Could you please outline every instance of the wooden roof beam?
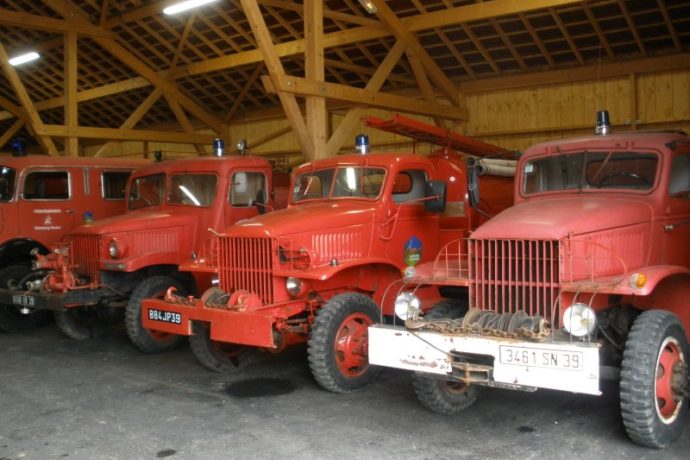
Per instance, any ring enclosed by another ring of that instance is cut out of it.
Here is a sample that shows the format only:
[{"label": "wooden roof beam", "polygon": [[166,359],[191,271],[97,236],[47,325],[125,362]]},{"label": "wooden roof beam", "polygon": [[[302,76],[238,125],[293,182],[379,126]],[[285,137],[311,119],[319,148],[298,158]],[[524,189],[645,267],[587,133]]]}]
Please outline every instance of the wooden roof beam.
[{"label": "wooden roof beam", "polygon": [[580,65],[584,65],[584,61],[583,57],[578,48],[576,44],[572,38],[566,27],[555,8],[549,8],[549,12],[550,12],[561,33],[567,42],[571,51],[577,60]]},{"label": "wooden roof beam", "polygon": [[80,35],[84,36],[115,39],[116,35],[95,25],[89,24],[85,24],[81,21],[73,19],[57,19],[4,9],[0,9],[0,24],[18,28],[43,30],[47,32],[58,33],[76,32]]},{"label": "wooden roof beam", "polygon": [[657,0],[657,3],[665,24],[673,41],[676,50],[681,50],[682,48],[678,35],[673,24],[667,7],[664,0]]},{"label": "wooden roof beam", "polygon": [[[155,88],[119,128],[124,129],[132,129],[144,116],[162,95],[162,90]],[[95,152],[94,156],[99,156],[111,146],[114,142],[110,141],[105,143]]]},{"label": "wooden roof beam", "polygon": [[8,143],[16,133],[25,123],[24,119],[19,119],[13,123],[0,137],[0,147],[1,147]]},{"label": "wooden roof beam", "polygon": [[[92,37],[96,43],[116,58],[163,91],[164,95],[174,98],[184,107],[218,134],[222,135],[223,124],[221,120],[208,113],[189,97],[176,87],[173,81],[161,76],[117,42],[108,38],[98,37]],[[45,0],[46,5],[65,17],[72,17],[78,24],[93,27],[84,13],[77,7],[66,0]]]},{"label": "wooden roof beam", "polygon": [[635,24],[624,1],[619,0],[618,4],[631,32],[640,51],[643,56],[647,56],[647,50],[643,42]]},{"label": "wooden roof beam", "polygon": [[181,132],[112,128],[90,127],[80,126],[70,132],[67,126],[61,125],[46,124],[42,126],[38,133],[39,135],[61,137],[67,137],[71,135],[75,135],[80,138],[101,139],[123,141],[147,141],[188,144],[201,144],[210,145],[213,141],[216,135],[212,134],[202,134]]},{"label": "wooden roof beam", "polygon": [[[278,89],[282,78],[286,76],[278,55],[275,50],[273,43],[256,0],[241,0],[241,4],[249,22],[269,73],[269,78]],[[316,153],[305,122],[294,95],[279,89],[278,96],[299,144],[307,158],[312,159],[316,158]]]},{"label": "wooden roof beam", "polygon": [[457,86],[448,78],[422,46],[420,44],[416,36],[411,31],[406,28],[384,0],[371,0],[377,9],[376,13],[383,23],[389,27],[397,38],[405,43],[407,47],[407,51],[413,53],[422,63],[427,74],[446,95],[451,102],[457,106],[460,102]]},{"label": "wooden roof beam", "polygon": [[[349,109],[341,122],[331,136],[326,145],[326,156],[334,156],[341,148],[347,137],[350,136],[357,123],[359,123],[364,111],[360,106]],[[376,71],[365,87],[365,90],[374,91],[379,91],[383,84],[385,82],[402,55],[406,45],[399,39],[378,67]]]},{"label": "wooden roof beam", "polygon": [[460,120],[465,120],[467,116],[466,109],[455,106],[436,104],[432,104],[412,98],[351,87],[332,83],[312,81],[297,77],[283,75],[276,78],[261,77],[267,92],[283,92],[302,96],[321,95],[329,99],[358,103],[373,107],[377,107],[409,113]]},{"label": "wooden roof beam", "polygon": [[58,150],[50,137],[39,132],[43,128],[43,123],[38,112],[34,106],[22,82],[13,66],[8,62],[9,58],[4,47],[0,42],[0,65],[4,72],[7,79],[15,92],[18,99],[22,105],[28,119],[29,129],[35,134],[40,145],[49,155],[58,155]]}]

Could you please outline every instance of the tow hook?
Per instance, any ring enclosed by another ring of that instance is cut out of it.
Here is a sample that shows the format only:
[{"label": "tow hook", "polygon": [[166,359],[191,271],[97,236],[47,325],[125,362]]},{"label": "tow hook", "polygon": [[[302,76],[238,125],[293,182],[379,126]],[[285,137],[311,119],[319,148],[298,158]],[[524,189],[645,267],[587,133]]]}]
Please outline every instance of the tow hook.
[{"label": "tow hook", "polygon": [[690,385],[688,381],[688,367],[687,363],[683,362],[678,362],[673,368],[673,373],[672,380],[671,384],[673,392],[681,397],[690,397]]}]

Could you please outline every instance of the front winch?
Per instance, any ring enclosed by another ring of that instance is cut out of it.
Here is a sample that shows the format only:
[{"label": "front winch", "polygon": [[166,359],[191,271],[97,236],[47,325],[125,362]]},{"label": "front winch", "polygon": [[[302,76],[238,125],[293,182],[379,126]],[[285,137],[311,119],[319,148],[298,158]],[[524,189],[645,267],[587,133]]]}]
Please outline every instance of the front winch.
[{"label": "front winch", "polygon": [[424,329],[438,332],[462,335],[478,335],[539,341],[545,341],[551,333],[551,325],[539,315],[531,316],[523,311],[501,314],[491,311],[487,311],[473,308],[462,318],[454,320],[448,319],[433,320],[415,319],[409,319],[404,322],[407,329],[416,330]]}]

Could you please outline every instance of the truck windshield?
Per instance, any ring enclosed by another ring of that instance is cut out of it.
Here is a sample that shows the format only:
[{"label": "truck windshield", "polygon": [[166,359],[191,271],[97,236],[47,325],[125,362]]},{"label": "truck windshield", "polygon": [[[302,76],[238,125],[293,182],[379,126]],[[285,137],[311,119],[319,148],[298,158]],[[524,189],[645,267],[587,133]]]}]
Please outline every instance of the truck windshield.
[{"label": "truck windshield", "polygon": [[593,152],[583,151],[542,158],[536,158],[524,164],[522,175],[522,194],[527,195],[545,192],[558,191],[614,189],[633,191],[645,191],[651,189],[654,184],[657,172],[658,158],[656,154],[640,152],[618,152],[614,151],[604,152]]},{"label": "truck windshield", "polygon": [[14,169],[4,166],[0,166],[0,202],[6,202],[12,200],[14,193],[14,187],[16,174]]},{"label": "truck windshield", "polygon": [[376,199],[379,195],[383,186],[385,177],[385,169],[349,166],[344,166],[336,168],[306,172],[295,178],[292,201],[297,202],[309,199],[342,198],[355,198]]},{"label": "truck windshield", "polygon": [[171,176],[170,193],[167,201],[172,204],[179,204],[198,207],[207,207],[211,206],[216,195],[217,176],[213,174],[175,174]]},{"label": "truck windshield", "polygon": [[157,206],[162,203],[165,189],[165,175],[159,174],[150,176],[138,177],[132,180],[128,201],[130,211],[147,207]]}]

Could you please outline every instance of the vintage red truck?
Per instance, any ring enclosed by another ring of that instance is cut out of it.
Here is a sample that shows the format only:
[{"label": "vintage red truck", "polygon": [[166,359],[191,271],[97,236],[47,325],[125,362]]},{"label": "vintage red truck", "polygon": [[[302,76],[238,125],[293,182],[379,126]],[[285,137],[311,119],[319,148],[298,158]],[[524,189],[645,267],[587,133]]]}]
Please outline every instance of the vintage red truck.
[{"label": "vintage red truck", "polygon": [[[47,254],[52,246],[71,230],[87,221],[99,219],[126,212],[125,189],[130,174],[136,168],[151,162],[137,159],[117,159],[86,157],[55,157],[36,155],[22,156],[0,156],[0,287],[20,286],[24,281],[32,278],[31,272],[32,252]],[[10,303],[0,303],[0,329],[10,332],[33,327],[42,322],[46,315],[27,306]]]},{"label": "vintage red truck", "polygon": [[[434,262],[422,267],[406,283],[396,300],[396,309],[406,326],[372,325],[369,329],[369,359],[374,364],[413,371],[415,392],[424,406],[439,413],[457,413],[474,403],[480,386],[532,391],[542,388],[594,395],[601,395],[603,379],[619,380],[622,421],[631,440],[644,446],[665,447],[683,431],[689,396],[688,376],[690,309],[690,139],[682,132],[608,134],[606,114],[600,114],[599,135],[544,143],[529,148],[518,162],[514,205],[476,230],[467,241],[457,241],[444,246]],[[463,287],[469,290],[470,310],[460,319],[434,311],[422,316],[413,289],[429,285]]]},{"label": "vintage red truck", "polygon": [[[142,328],[140,318],[141,299],[163,295],[171,285],[191,295],[210,286],[212,274],[201,272],[179,272],[178,266],[199,254],[212,235],[212,231],[222,230],[238,220],[249,218],[274,208],[271,164],[258,156],[235,156],[190,158],[157,162],[137,170],[130,179],[127,192],[128,208],[127,213],[80,226],[73,231],[46,256],[39,255],[34,263],[38,276],[20,291],[0,289],[0,303],[31,306],[38,309],[52,310],[57,324],[66,335],[75,339],[87,339],[99,325],[99,319],[115,316],[124,309],[127,333],[135,345],[148,352],[160,352],[176,347],[183,338],[167,334],[152,333]],[[286,198],[287,192],[286,183],[280,190]]]},{"label": "vintage red truck", "polygon": [[246,353],[260,349],[277,353],[288,345],[307,342],[310,367],[317,382],[325,388],[337,392],[347,392],[363,386],[375,376],[377,369],[369,366],[367,358],[367,326],[392,313],[392,302],[382,303],[387,286],[417,264],[430,260],[445,243],[464,236],[490,213],[497,212],[512,203],[512,177],[483,176],[487,189],[482,211],[466,206],[466,157],[455,152],[452,148],[486,154],[505,153],[503,149],[398,116],[388,121],[370,118],[368,123],[382,129],[400,132],[446,146],[429,156],[393,153],[345,155],[308,162],[294,172],[289,203],[286,209],[237,223],[217,237],[217,264],[219,283],[197,300],[169,292],[165,299],[148,299],[143,302],[143,327],[161,332],[189,336],[193,352],[202,364],[211,370],[231,370],[241,365]]}]

